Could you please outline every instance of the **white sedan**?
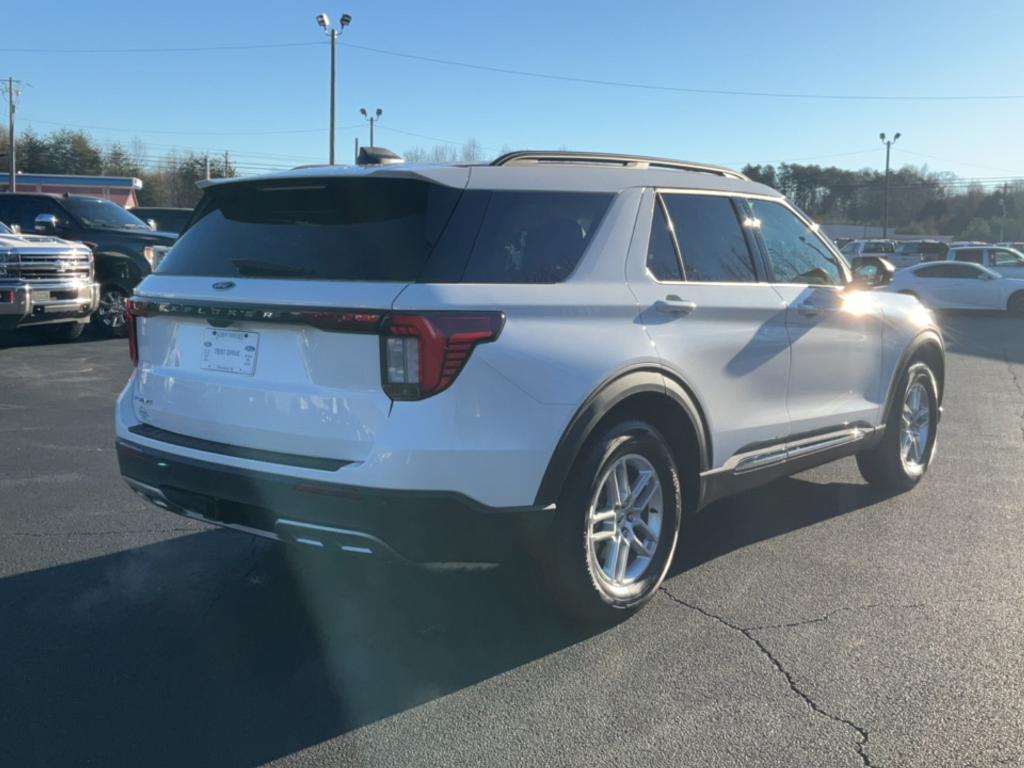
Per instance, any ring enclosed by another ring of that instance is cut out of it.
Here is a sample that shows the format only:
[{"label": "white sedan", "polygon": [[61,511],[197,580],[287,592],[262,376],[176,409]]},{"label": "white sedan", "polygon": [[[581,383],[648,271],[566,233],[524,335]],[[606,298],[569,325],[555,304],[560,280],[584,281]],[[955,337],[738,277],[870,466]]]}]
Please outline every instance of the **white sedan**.
[{"label": "white sedan", "polygon": [[924,263],[896,272],[888,290],[916,296],[927,308],[939,309],[1005,310],[1017,315],[1024,315],[1024,279],[1007,278],[979,264],[945,261]]}]

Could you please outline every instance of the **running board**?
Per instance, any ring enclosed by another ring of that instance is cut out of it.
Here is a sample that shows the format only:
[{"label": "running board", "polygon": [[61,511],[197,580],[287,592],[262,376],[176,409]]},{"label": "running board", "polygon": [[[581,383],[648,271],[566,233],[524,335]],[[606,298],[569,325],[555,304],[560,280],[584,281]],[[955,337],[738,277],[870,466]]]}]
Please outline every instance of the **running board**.
[{"label": "running board", "polygon": [[859,423],[853,426],[798,437],[789,440],[742,450],[731,457],[719,468],[709,470],[701,474],[701,507],[716,500],[810,468],[848,456],[877,444],[884,432],[884,428]]}]

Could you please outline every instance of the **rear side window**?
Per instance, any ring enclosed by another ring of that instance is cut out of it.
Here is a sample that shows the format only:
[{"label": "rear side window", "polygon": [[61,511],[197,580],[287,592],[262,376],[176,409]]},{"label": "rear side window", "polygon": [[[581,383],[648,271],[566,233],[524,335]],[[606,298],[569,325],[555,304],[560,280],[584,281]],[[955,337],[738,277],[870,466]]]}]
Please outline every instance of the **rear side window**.
[{"label": "rear side window", "polygon": [[468,243],[450,243],[446,237],[445,249],[470,247],[469,258],[460,282],[491,283],[557,283],[568,277],[576,267],[610,203],[613,195],[600,193],[512,191],[478,192],[467,192],[465,203],[469,208],[478,205],[480,195],[488,197],[474,242]]},{"label": "rear side window", "polygon": [[757,282],[756,274],[750,252],[732,202],[728,197],[681,194],[666,194],[662,198],[668,211],[682,258],[685,280],[692,282]]},{"label": "rear side window", "polygon": [[213,187],[198,205],[193,222],[158,267],[159,274],[264,277],[357,281],[414,281],[419,277],[459,198],[462,191],[420,180],[372,178],[292,179],[269,184],[253,182]]},{"label": "rear side window", "polygon": [[989,253],[992,266],[1024,266],[1024,256],[1012,250],[993,250]]},{"label": "rear side window", "polygon": [[956,261],[983,264],[983,253],[982,249],[964,249],[955,252],[954,259]]}]

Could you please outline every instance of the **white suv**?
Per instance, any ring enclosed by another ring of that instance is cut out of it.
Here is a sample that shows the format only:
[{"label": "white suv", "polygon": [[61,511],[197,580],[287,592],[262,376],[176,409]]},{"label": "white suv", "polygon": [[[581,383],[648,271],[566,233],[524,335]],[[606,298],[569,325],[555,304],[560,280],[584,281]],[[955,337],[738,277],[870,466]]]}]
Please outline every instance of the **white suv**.
[{"label": "white suv", "polygon": [[136,368],[117,404],[117,448],[122,473],[133,489],[167,510],[251,533],[360,556],[388,555],[419,563],[493,563],[532,557],[548,576],[543,583],[585,614],[605,614],[634,608],[648,599],[664,577],[688,515],[720,497],[853,453],[866,479],[892,490],[908,490],[920,479],[932,457],[943,389],[944,344],[929,312],[910,296],[860,289],[836,249],[778,193],[726,169],[673,161],[606,155],[518,152],[487,165],[322,167],[209,184],[189,227],[131,301],[130,348]]}]

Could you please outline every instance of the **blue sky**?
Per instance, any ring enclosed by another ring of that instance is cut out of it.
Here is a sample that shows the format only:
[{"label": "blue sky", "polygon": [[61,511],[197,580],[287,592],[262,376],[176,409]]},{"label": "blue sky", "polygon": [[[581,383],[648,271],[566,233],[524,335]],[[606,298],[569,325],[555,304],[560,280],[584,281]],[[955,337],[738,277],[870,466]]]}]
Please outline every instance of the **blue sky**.
[{"label": "blue sky", "polygon": [[[983,101],[857,101],[697,95],[555,81],[460,68],[345,47],[345,42],[392,51],[544,73],[677,87],[845,95],[1024,95],[1020,58],[1024,5],[1018,0],[967,3],[942,0],[882,3],[770,2],[569,2],[521,0],[515,3],[344,0],[340,6],[301,2],[62,2],[38,1],[5,19],[0,71],[28,81],[18,123],[39,130],[90,126],[101,141],[141,139],[153,157],[175,147],[231,152],[243,171],[326,160],[328,49],[313,20],[317,11],[354,16],[339,53],[338,158],[351,158],[353,137],[369,134],[357,108],[384,108],[377,143],[399,151],[437,143],[414,133],[460,143],[473,136],[487,149],[561,147],[653,154],[724,163],[805,161],[859,168],[883,163],[878,132],[904,134],[894,148],[894,164],[920,164],[970,177],[1024,175],[1024,99]],[[248,45],[267,43],[320,43],[300,47],[227,51],[75,54],[12,52],[9,48],[92,49]]]}]

